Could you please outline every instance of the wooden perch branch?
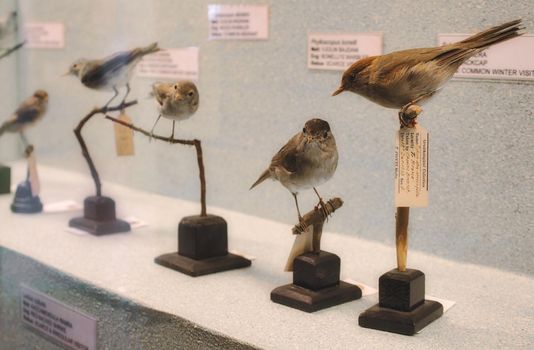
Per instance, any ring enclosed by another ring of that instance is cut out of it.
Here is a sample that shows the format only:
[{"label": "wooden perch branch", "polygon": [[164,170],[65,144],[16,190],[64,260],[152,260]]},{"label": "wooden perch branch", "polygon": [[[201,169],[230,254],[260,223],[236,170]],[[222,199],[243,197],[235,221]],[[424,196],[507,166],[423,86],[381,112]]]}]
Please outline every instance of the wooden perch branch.
[{"label": "wooden perch branch", "polygon": [[304,232],[308,227],[313,225],[313,251],[318,252],[320,249],[320,244],[323,226],[325,221],[327,220],[328,216],[332,214],[344,204],[341,198],[336,197],[327,201],[325,204],[325,210],[318,205],[314,209],[307,213],[303,216],[303,220],[298,224],[294,226],[292,230],[293,234],[300,234]]},{"label": "wooden perch branch", "polygon": [[205,171],[203,161],[203,156],[201,144],[201,141],[197,139],[190,140],[186,140],[176,139],[172,137],[166,137],[154,134],[149,132],[130,123],[125,122],[121,120],[106,115],[105,118],[129,128],[142,134],[149,137],[173,144],[179,144],[193,146],[194,144],[196,150],[198,167],[199,169],[200,186],[201,194],[201,216],[207,216],[206,201],[206,188]]},{"label": "wooden perch branch", "polygon": [[398,270],[402,272],[406,271],[407,259],[408,237],[409,207],[397,207],[396,220],[396,244],[397,260]]},{"label": "wooden perch branch", "polygon": [[128,102],[124,102],[117,106],[109,107],[96,107],[78,123],[77,127],[74,130],[75,135],[79,143],[82,150],[82,154],[86,160],[88,164],[96,189],[96,195],[101,197],[101,183],[100,178],[93,161],[90,155],[86,144],[81,133],[84,126],[91,118],[97,114],[105,114],[112,111],[120,111],[125,109],[133,105],[138,104],[136,100]]},{"label": "wooden perch branch", "polygon": [[24,46],[26,42],[25,41],[20,43],[19,43],[14,46],[10,48],[9,48],[1,54],[0,55],[0,59],[2,59],[10,55],[11,54]]}]

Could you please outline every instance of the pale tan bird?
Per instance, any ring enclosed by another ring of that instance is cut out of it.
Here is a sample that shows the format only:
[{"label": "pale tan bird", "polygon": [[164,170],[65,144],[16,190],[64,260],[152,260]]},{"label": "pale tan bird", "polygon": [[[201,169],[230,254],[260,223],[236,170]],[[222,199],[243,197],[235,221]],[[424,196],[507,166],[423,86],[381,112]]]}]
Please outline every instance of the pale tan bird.
[{"label": "pale tan bird", "polygon": [[46,91],[42,90],[36,90],[34,94],[22,102],[17,109],[0,127],[0,136],[5,132],[16,133],[20,133],[23,140],[27,145],[25,137],[23,133],[27,128],[34,124],[42,118],[46,112],[48,104],[48,95]]},{"label": "pale tan bird", "polygon": [[522,35],[521,19],[519,19],[488,29],[459,42],[438,47],[412,49],[394,52],[379,56],[374,56],[361,59],[352,64],[343,74],[340,87],[333,93],[333,97],[344,91],[351,91],[387,108],[401,109],[399,114],[402,124],[407,125],[410,121],[405,120],[404,113],[410,105],[419,104],[429,98],[442,88],[464,62],[474,55],[493,45]]},{"label": "pale tan bird", "polygon": [[118,94],[118,88],[125,86],[127,90],[122,102],[123,104],[130,91],[129,82],[134,72],[136,66],[143,56],[159,51],[158,44],[155,42],[145,47],[141,47],[126,51],[116,53],[110,56],[100,59],[79,59],[71,65],[66,75],[72,75],[77,76],[85,87],[97,90],[113,90],[115,94],[104,106],[108,106]]},{"label": "pale tan bird", "polygon": [[171,138],[174,138],[175,122],[178,121],[188,119],[197,111],[199,104],[199,93],[197,87],[193,82],[186,80],[173,83],[159,82],[154,83],[153,86],[152,94],[155,98],[158,105],[159,115],[152,128],[151,134],[152,134],[156,125],[162,116],[173,121]]},{"label": "pale tan bird", "polygon": [[[296,205],[299,221],[300,223],[302,220],[297,197],[299,191],[307,189],[313,188],[319,199],[319,202],[324,211],[326,207],[320,195],[315,187],[325,182],[331,178],[335,172],[338,162],[338,154],[335,139],[327,121],[315,118],[306,122],[302,131],[292,137],[275,155],[272,159],[268,168],[262,173],[258,179],[250,188],[250,190],[267,179],[277,180],[292,193]],[[328,216],[328,211],[324,213]]]}]

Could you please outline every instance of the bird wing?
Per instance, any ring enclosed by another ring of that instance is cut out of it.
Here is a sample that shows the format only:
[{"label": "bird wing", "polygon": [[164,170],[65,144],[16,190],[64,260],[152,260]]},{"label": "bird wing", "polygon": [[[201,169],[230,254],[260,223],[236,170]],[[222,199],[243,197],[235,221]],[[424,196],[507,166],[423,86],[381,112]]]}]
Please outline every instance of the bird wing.
[{"label": "bird wing", "polygon": [[38,119],[41,113],[41,109],[39,106],[39,102],[35,97],[31,97],[23,102],[15,112],[16,119],[17,123],[25,124],[34,122]]},{"label": "bird wing", "polygon": [[270,168],[277,167],[281,167],[291,173],[296,172],[299,161],[303,154],[303,152],[300,148],[302,134],[298,133],[291,138],[275,155],[272,159]]},{"label": "bird wing", "polygon": [[131,50],[117,53],[94,64],[83,75],[81,80],[83,84],[90,86],[99,85],[99,83],[106,79],[105,77],[115,74],[117,72],[125,66],[136,60],[139,56],[138,50]]}]

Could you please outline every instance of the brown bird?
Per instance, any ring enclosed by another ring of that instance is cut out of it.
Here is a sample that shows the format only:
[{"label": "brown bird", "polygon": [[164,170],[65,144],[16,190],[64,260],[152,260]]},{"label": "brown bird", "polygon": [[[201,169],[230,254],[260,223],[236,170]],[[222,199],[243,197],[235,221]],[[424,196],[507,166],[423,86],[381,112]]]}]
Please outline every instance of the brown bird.
[{"label": "brown bird", "polygon": [[426,100],[436,93],[453,75],[462,64],[471,57],[493,45],[522,35],[521,18],[486,30],[471,36],[460,42],[432,48],[419,48],[393,52],[385,55],[368,57],[358,60],[343,73],[341,86],[333,93],[333,97],[344,91],[351,91],[387,108],[400,109],[399,118],[402,124],[406,126],[410,123],[413,116],[408,117],[404,114],[409,106]]},{"label": "brown bird", "polygon": [[319,203],[327,217],[329,213],[324,202],[315,187],[329,180],[333,175],[337,167],[338,159],[338,154],[335,139],[332,133],[328,122],[316,118],[306,122],[302,131],[292,137],[275,155],[272,159],[268,168],[262,173],[258,179],[250,188],[250,190],[267,179],[277,180],[292,193],[295,200],[299,221],[303,220],[299,209],[297,195],[300,190],[313,188],[319,199]]},{"label": "brown bird", "polygon": [[14,113],[4,122],[0,126],[0,137],[4,132],[19,133],[24,143],[27,144],[27,142],[23,132],[29,127],[41,119],[47,111],[48,101],[48,93],[43,90],[36,90],[34,94],[22,102]]}]

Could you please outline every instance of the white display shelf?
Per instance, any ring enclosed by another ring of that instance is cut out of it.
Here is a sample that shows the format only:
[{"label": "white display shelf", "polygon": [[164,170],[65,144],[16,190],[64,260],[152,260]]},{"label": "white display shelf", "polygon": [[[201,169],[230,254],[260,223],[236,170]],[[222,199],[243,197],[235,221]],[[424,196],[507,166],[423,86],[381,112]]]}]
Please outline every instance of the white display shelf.
[{"label": "white display shelf", "polygon": [[[153,263],[155,256],[177,250],[177,225],[182,217],[199,213],[199,204],[145,192],[110,183],[104,180],[103,193],[115,199],[119,218],[131,215],[148,222],[149,226],[128,233],[100,237],[67,233],[67,221],[81,212],[55,214],[17,215],[9,211],[12,195],[0,195],[0,245],[36,260],[60,271],[150,308],[179,316],[205,327],[258,347],[270,349],[363,349],[532,348],[534,340],[533,326],[534,310],[534,279],[516,274],[491,268],[442,259],[413,250],[409,250],[409,266],[425,271],[427,294],[458,302],[453,308],[413,338],[358,327],[358,315],[377,301],[377,294],[311,314],[270,302],[270,291],[276,287],[291,282],[292,275],[282,271],[294,238],[289,225],[210,206],[208,193],[208,212],[226,218],[229,228],[229,249],[256,257],[249,268],[193,278]],[[355,235],[344,235],[329,231],[326,223],[322,248],[341,256],[342,278],[351,278],[377,288],[378,277],[395,266],[394,246],[360,239]],[[92,182],[87,176],[50,167],[39,166],[42,188],[41,197],[44,203],[72,199],[81,203],[84,197],[93,193]],[[23,178],[25,171],[24,162],[13,164],[13,180],[17,181]],[[331,220],[336,220],[337,215],[352,215],[341,208]]]}]

